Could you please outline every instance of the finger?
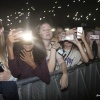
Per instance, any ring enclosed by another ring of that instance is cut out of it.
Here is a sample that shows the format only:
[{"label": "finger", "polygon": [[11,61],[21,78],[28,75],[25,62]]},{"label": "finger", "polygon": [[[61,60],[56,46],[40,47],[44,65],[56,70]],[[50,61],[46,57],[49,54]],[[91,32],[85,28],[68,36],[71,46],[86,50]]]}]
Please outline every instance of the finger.
[{"label": "finger", "polygon": [[22,36],[22,33],[20,32],[16,32],[18,33],[13,33],[9,35],[9,38],[11,38],[15,40],[17,40],[18,39],[19,41]]},{"label": "finger", "polygon": [[31,51],[31,57],[34,59],[33,53]]},{"label": "finger", "polygon": [[26,57],[26,53],[25,50],[21,50],[22,53],[24,57]]},{"label": "finger", "polygon": [[26,60],[21,57],[20,58],[22,61],[26,62]]},{"label": "finger", "polygon": [[12,33],[17,29],[12,29],[9,33],[8,35],[12,35]]},{"label": "finger", "polygon": [[20,54],[20,57],[25,60],[25,57],[24,56]]},{"label": "finger", "polygon": [[60,79],[60,88],[62,89],[63,88],[62,85],[62,81]]}]

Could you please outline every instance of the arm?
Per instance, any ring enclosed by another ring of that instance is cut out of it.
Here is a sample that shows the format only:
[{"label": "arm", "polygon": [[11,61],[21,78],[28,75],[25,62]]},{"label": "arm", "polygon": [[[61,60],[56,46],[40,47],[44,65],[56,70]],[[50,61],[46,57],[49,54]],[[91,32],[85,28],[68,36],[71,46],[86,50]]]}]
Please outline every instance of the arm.
[{"label": "arm", "polygon": [[85,38],[85,36],[84,31],[81,36],[80,36],[85,46],[87,54],[89,58],[90,59],[94,59],[94,57],[91,49]]},{"label": "arm", "polygon": [[48,68],[50,73],[54,71],[55,66],[56,62],[56,56],[55,58],[56,54],[56,49],[52,48],[51,48],[49,61],[48,62]]},{"label": "arm", "polygon": [[19,69],[17,65],[17,62],[14,56],[13,47],[13,45],[14,43],[19,41],[17,35],[19,35],[19,33],[15,33],[14,35],[13,31],[15,30],[10,31],[10,33],[8,35],[7,39],[6,43],[7,42],[8,56],[8,64],[11,71],[12,75],[14,75],[14,77],[18,77],[20,73]]},{"label": "arm", "polygon": [[50,82],[50,76],[47,64],[46,59],[43,59],[41,63],[42,64],[36,64],[36,66],[37,66],[34,70],[35,75],[39,77],[41,80],[47,84],[51,83]]},{"label": "arm", "polygon": [[56,60],[56,51],[60,46],[60,44],[58,43],[54,43],[52,47],[51,46],[50,57],[48,62],[48,66],[49,72],[53,72],[55,68]]},{"label": "arm", "polygon": [[72,42],[77,46],[79,50],[82,57],[83,62],[88,63],[89,60],[87,55],[84,50],[84,49],[79,41],[74,34],[74,40],[70,41]]},{"label": "arm", "polygon": [[12,75],[17,78],[18,78],[20,74],[20,70],[18,66],[17,65],[17,60],[16,59],[10,60],[12,59],[8,59],[8,63],[9,67],[10,70]]},{"label": "arm", "polygon": [[87,55],[84,50],[81,44],[80,43],[77,45],[82,57],[83,62],[88,63],[89,60]]},{"label": "arm", "polygon": [[60,84],[61,88],[62,89],[66,88],[68,85],[68,78],[67,67],[66,63],[65,63],[63,58],[61,57],[62,58],[58,58],[57,60],[60,66],[62,73],[63,73],[62,76],[60,80]]}]

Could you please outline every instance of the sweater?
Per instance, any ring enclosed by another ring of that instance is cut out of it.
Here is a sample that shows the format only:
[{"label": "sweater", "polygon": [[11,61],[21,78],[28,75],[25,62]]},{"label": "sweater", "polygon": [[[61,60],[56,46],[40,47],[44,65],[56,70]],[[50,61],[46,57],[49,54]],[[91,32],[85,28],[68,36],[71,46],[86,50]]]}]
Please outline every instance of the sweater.
[{"label": "sweater", "polygon": [[11,60],[9,58],[8,61],[9,68],[11,72],[14,77],[18,78],[18,80],[19,80],[31,77],[36,76],[40,78],[40,80],[41,80],[47,84],[51,83],[50,82],[50,76],[47,64],[46,59],[44,59],[40,62],[42,63],[36,63],[36,68],[34,69],[29,65],[25,62],[23,61],[18,57],[15,58]]}]

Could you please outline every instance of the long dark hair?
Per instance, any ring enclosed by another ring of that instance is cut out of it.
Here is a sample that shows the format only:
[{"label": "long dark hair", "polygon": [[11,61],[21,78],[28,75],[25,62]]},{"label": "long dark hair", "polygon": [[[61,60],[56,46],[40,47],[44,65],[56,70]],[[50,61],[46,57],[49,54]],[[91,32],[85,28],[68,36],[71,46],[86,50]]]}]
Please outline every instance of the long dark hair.
[{"label": "long dark hair", "polygon": [[[46,49],[42,40],[39,34],[37,34],[33,31],[32,30],[33,35],[32,33],[33,37],[35,37],[33,40],[34,45],[33,49],[33,53],[34,59],[36,63],[40,63],[41,61],[42,60],[46,58]],[[18,42],[14,44],[14,48],[13,49],[15,57],[18,57],[21,52],[21,51],[23,48],[23,44],[20,42]]]},{"label": "long dark hair", "polygon": [[94,58],[98,58],[98,47],[96,41],[93,41],[92,47],[92,51],[94,56]]}]

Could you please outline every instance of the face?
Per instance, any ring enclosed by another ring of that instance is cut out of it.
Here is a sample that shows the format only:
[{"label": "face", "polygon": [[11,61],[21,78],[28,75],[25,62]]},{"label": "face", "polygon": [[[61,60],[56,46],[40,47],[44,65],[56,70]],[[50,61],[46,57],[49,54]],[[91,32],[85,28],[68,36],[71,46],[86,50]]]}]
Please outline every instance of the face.
[{"label": "face", "polygon": [[58,28],[56,31],[56,32],[58,35],[62,33],[63,32],[65,31],[61,28]]},{"label": "face", "polygon": [[64,47],[72,47],[72,43],[68,41],[65,41],[64,43]]},{"label": "face", "polygon": [[23,47],[25,51],[29,52],[33,50],[34,45],[32,44],[24,44]]},{"label": "face", "polygon": [[94,33],[92,32],[88,32],[86,36],[86,39],[89,44],[91,40],[92,41],[90,38],[90,35],[94,35]]},{"label": "face", "polygon": [[40,33],[39,33],[42,38],[42,39],[47,40],[51,40],[51,39],[53,36],[53,34],[51,30],[53,28],[47,23],[42,24],[40,27],[40,31],[39,29]]}]

